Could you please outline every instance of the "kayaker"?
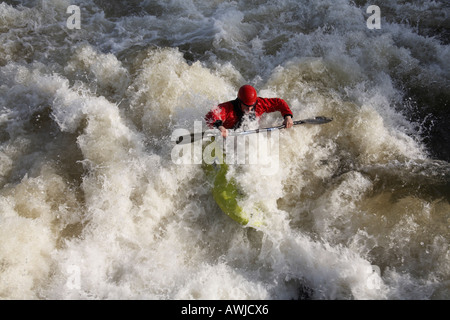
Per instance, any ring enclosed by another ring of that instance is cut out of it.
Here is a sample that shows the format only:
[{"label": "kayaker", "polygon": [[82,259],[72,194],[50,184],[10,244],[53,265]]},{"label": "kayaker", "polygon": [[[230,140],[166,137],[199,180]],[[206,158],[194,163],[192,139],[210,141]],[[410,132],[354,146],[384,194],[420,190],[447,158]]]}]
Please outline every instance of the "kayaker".
[{"label": "kayaker", "polygon": [[243,85],[238,92],[237,98],[234,100],[219,104],[206,114],[205,118],[207,125],[211,128],[217,128],[221,133],[223,137],[228,137],[228,129],[239,129],[245,117],[251,120],[258,119],[265,113],[269,113],[279,111],[284,119],[283,123],[287,129],[293,127],[293,114],[287,103],[283,99],[277,98],[262,98],[257,96],[256,89],[250,85]]}]

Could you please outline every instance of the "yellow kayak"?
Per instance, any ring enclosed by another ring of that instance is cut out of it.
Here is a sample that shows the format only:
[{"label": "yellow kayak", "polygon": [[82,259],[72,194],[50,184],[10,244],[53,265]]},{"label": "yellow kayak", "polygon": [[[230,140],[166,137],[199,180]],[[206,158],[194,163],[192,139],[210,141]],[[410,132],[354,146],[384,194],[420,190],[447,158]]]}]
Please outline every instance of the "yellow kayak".
[{"label": "yellow kayak", "polygon": [[[253,213],[244,211],[241,205],[243,200],[245,200],[246,196],[236,179],[232,177],[227,178],[227,174],[229,169],[229,164],[225,163],[223,155],[216,155],[214,163],[210,164],[203,163],[203,169],[209,179],[212,183],[212,195],[221,210],[231,218],[242,225],[248,225],[251,221],[250,225],[255,226],[261,225],[260,219],[251,219],[255,218]],[[255,209],[251,211],[257,211],[256,207]]]}]

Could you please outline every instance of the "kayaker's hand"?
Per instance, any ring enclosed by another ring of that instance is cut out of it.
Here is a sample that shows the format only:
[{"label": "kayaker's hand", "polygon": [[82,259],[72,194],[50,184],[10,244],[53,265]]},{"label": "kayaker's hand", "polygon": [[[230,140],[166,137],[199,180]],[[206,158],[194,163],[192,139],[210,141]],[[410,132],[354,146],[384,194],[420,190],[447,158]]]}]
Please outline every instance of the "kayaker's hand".
[{"label": "kayaker's hand", "polygon": [[218,129],[220,130],[222,137],[226,138],[228,135],[228,131],[225,127],[221,126],[219,126]]},{"label": "kayaker's hand", "polygon": [[284,121],[283,124],[284,124],[286,128],[291,128],[293,125],[293,121],[291,116],[286,116]]}]

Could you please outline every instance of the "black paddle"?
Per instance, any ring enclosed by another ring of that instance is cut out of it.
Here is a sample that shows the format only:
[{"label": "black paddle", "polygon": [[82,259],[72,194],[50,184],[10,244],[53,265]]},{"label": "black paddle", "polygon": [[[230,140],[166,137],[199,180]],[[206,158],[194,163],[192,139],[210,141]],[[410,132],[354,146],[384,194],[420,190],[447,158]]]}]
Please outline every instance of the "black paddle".
[{"label": "black paddle", "polygon": [[[192,133],[188,135],[178,137],[175,144],[184,144],[191,143],[204,137],[218,136],[221,133],[215,132],[202,132],[201,134],[197,133]],[[280,125],[280,126],[265,128],[243,131],[237,131],[239,132],[233,131],[229,132],[229,136],[235,136],[244,135],[262,132],[268,132],[276,130],[284,129],[286,125]],[[313,118],[294,121],[293,125],[308,124],[324,124],[332,121],[333,119],[322,116],[318,116]]]}]

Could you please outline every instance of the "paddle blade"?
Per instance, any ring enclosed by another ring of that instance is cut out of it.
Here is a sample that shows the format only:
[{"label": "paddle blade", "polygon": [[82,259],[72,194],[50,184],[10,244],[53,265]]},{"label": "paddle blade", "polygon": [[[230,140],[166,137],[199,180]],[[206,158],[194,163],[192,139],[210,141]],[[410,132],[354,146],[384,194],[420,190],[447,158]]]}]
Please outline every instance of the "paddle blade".
[{"label": "paddle blade", "polygon": [[332,121],[334,119],[323,116],[318,116],[314,118],[313,118],[294,121],[294,125],[301,124],[324,124]]}]

